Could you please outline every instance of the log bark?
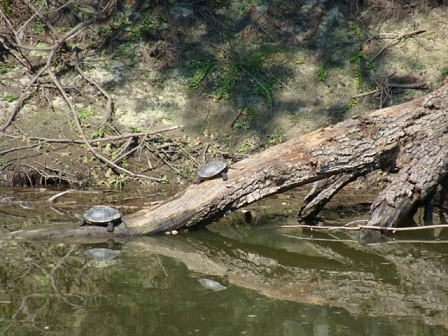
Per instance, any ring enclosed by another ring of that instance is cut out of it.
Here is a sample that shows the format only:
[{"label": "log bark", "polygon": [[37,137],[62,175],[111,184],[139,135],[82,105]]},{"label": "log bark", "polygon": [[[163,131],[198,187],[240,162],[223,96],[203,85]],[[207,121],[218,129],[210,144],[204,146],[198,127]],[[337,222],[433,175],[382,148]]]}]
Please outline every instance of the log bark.
[{"label": "log bark", "polygon": [[[421,98],[399,105],[382,109],[365,116],[353,118],[329,127],[323,128],[275,146],[231,166],[228,172],[228,182],[218,178],[189,186],[175,196],[152,208],[139,211],[125,218],[127,228],[117,228],[113,235],[144,235],[205,225],[217,220],[227,213],[268,196],[323,179],[333,177],[334,182],[313,197],[318,200],[307,209],[307,214],[316,215],[321,208],[340,188],[353,180],[358,176],[377,169],[385,169],[395,173],[391,182],[378,196],[371,209],[371,215],[368,225],[379,227],[396,226],[416,203],[425,199],[447,175],[448,135],[448,77],[440,88]],[[81,229],[89,232],[97,228],[86,227]]]}]

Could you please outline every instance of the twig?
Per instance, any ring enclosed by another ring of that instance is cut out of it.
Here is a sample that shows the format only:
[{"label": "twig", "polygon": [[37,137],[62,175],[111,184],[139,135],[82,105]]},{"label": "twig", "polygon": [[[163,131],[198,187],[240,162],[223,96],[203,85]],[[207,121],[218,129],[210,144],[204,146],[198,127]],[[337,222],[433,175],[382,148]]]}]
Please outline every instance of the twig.
[{"label": "twig", "polygon": [[0,155],[3,155],[7,153],[16,151],[20,150],[27,149],[39,146],[44,144],[48,142],[47,141],[43,141],[38,143],[26,146],[11,148],[6,150],[0,151]]},{"label": "twig", "polygon": [[387,89],[388,90],[392,88],[414,89],[426,89],[428,85],[424,82],[418,82],[410,84],[406,84],[388,83],[386,81],[382,81],[382,86],[377,85],[377,88],[374,90],[366,92],[353,96],[351,97],[354,98],[360,98],[368,95],[375,94],[380,94],[380,93],[383,89]]},{"label": "twig", "polygon": [[444,228],[448,228],[448,224],[432,225],[427,226],[411,227],[405,228],[383,227],[376,226],[360,225],[351,227],[345,226],[321,226],[305,225],[299,224],[297,225],[283,225],[278,227],[283,228],[305,228],[313,230],[323,230],[323,231],[327,230],[331,231],[336,230],[341,230],[354,231],[363,229],[367,229],[383,231],[391,231],[393,232],[404,231],[431,230],[431,229]]},{"label": "twig", "polygon": [[[178,129],[183,127],[183,125],[177,125],[175,126],[158,130],[155,130],[151,132],[146,132],[128,133],[120,135],[103,138],[98,138],[89,140],[90,143],[103,142],[107,142],[124,139],[132,137],[138,137],[146,135],[151,135],[170,131]],[[31,140],[43,141],[47,142],[56,143],[79,143],[83,144],[85,142],[81,140],[71,139],[55,138],[35,137],[26,137],[26,139]],[[9,134],[2,134],[4,136],[15,139],[23,139],[23,136],[16,136]]]},{"label": "twig", "polygon": [[[53,26],[53,25],[46,20],[40,12],[40,10],[39,11],[35,8],[31,2],[27,0],[23,0],[23,1],[29,8],[35,12],[35,15],[33,15],[30,20],[29,20],[19,29],[18,33],[20,33],[20,31],[24,30],[34,16],[37,15],[41,21],[45,24],[52,33],[54,37],[56,35],[56,31]],[[40,8],[41,10],[46,2],[42,0],[42,4]],[[60,10],[60,8],[57,9]]]},{"label": "twig", "polygon": [[[166,95],[164,95],[161,100],[152,120],[149,126],[147,131],[143,134],[143,139],[141,139],[141,140],[138,146],[137,146],[131,150],[120,156],[120,160],[121,159],[128,156],[135,151],[141,148],[145,143],[146,139],[147,139],[151,129],[155,122],[156,118],[157,115],[163,103],[165,96]],[[118,161],[118,158],[115,160]]]},{"label": "twig", "polygon": [[[67,143],[82,144],[86,143],[82,140],[49,138],[37,137],[26,137],[27,140],[37,141],[41,141],[41,142],[30,145],[19,147],[11,148],[6,150],[0,151],[0,155],[15,151],[36,147],[42,145],[46,143]],[[154,131],[147,133],[148,132],[131,133],[115,136],[104,138],[100,138],[88,140],[90,144],[101,142],[107,142],[129,138],[142,136],[147,134],[150,135],[170,131],[183,127],[183,125],[179,125],[168,128]],[[8,134],[3,134],[3,136],[9,137],[15,139],[24,139],[24,136],[16,136]]]},{"label": "twig", "polygon": [[58,198],[68,193],[74,192],[76,190],[72,189],[71,189],[64,191],[57,194],[53,196],[48,199],[49,202],[53,202]]},{"label": "twig", "polygon": [[180,150],[184,152],[189,158],[190,156],[190,160],[191,158],[196,164],[197,165],[199,166],[200,165],[196,159],[197,158],[195,158],[187,151],[181,146],[179,146]]},{"label": "twig", "polygon": [[97,82],[85,75],[85,74],[80,67],[78,61],[77,62],[77,57],[79,49],[75,46],[73,49],[71,58],[72,62],[77,70],[84,79],[92,85],[94,86],[106,97],[107,101],[107,113],[104,119],[104,123],[106,123],[111,120],[113,112],[113,101],[111,95],[105,90]]},{"label": "twig", "polygon": [[295,236],[284,234],[282,234],[282,236],[290,238],[302,240],[317,241],[327,241],[336,242],[334,241],[341,242],[353,242],[356,240],[352,239],[343,239],[333,238],[335,239],[315,238],[305,237]]},{"label": "twig", "polygon": [[183,174],[178,170],[162,157],[162,156],[158,151],[157,154],[162,161],[177,174],[182,176],[185,177],[185,175]]},{"label": "twig", "polygon": [[420,34],[426,32],[425,28],[420,30],[417,30],[399,35],[382,47],[380,51],[367,62],[366,61],[366,66],[370,64],[384,51],[388,48],[400,42],[401,39],[410,37],[414,35]]},{"label": "twig", "polygon": [[237,115],[233,120],[230,125],[230,126],[232,129],[234,125],[238,119],[241,115],[245,108],[245,106],[243,106],[240,110]]}]

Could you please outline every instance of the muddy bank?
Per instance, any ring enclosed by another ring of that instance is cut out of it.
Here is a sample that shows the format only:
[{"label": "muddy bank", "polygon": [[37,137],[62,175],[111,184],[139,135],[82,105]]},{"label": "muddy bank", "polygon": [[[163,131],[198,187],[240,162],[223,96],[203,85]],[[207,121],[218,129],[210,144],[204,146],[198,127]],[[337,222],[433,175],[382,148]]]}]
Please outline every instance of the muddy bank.
[{"label": "muddy bank", "polygon": [[[3,186],[46,185],[78,188],[99,187],[120,189],[126,186],[149,186],[166,182],[182,186],[192,182],[196,171],[206,160],[219,159],[232,163],[288,139],[353,116],[368,113],[380,107],[397,104],[421,96],[439,84],[447,70],[446,5],[430,7],[426,2],[405,6],[390,3],[388,9],[371,7],[367,2],[365,8],[353,8],[331,1],[324,3],[311,1],[304,3],[265,3],[255,6],[235,2],[218,4],[155,4],[142,9],[128,5],[117,11],[115,24],[107,20],[93,24],[68,39],[63,48],[55,49],[55,58],[50,62],[66,98],[47,72],[22,95],[23,88],[35,77],[35,69],[49,60],[48,46],[52,45],[51,29],[34,21],[24,31],[23,44],[32,44],[37,33],[47,36],[34,46],[48,49],[39,51],[22,50],[23,56],[14,52],[13,31],[2,21],[2,30],[10,35],[10,40],[1,40],[6,49],[0,89],[0,122],[5,127],[15,110],[16,115],[0,136],[1,182]],[[26,7],[10,14],[11,26],[17,31],[24,20],[33,14]],[[46,19],[54,25],[67,23],[64,17],[58,22],[48,15]],[[148,20],[138,15],[148,10]],[[27,72],[27,63],[35,67]],[[75,53],[77,61],[69,61]]]}]

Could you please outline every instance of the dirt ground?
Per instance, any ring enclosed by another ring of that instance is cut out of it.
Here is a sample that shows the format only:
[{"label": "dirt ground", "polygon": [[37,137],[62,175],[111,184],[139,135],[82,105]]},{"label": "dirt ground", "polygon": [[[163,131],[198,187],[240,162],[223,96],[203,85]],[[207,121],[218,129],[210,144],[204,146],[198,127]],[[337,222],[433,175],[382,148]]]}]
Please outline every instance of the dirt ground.
[{"label": "dirt ground", "polygon": [[[132,4],[124,5],[111,20],[89,26],[58,49],[51,66],[66,95],[65,100],[55,80],[45,71],[31,86],[27,87],[48,59],[50,52],[14,48],[14,35],[4,18],[0,25],[0,123],[4,129],[0,137],[1,186],[58,185],[79,188],[93,187],[122,188],[131,185],[148,186],[161,183],[184,184],[193,183],[196,170],[206,161],[218,159],[232,163],[291,138],[354,116],[370,113],[378,108],[398,104],[418,97],[437,87],[448,72],[447,5],[427,2],[414,3],[387,1],[382,2],[366,1],[361,9],[354,2],[320,1],[293,2],[287,1],[215,2],[185,5],[174,2],[155,5],[150,8],[137,8]],[[34,35],[49,37],[48,31],[34,22],[25,28],[23,43],[43,47],[51,45],[52,39],[32,40]],[[30,13],[24,10],[21,16],[10,14],[10,22],[17,32]],[[76,46],[81,73],[71,60]],[[151,12],[150,19],[139,17],[138,10]],[[108,119],[108,104],[113,104],[112,113]]]}]

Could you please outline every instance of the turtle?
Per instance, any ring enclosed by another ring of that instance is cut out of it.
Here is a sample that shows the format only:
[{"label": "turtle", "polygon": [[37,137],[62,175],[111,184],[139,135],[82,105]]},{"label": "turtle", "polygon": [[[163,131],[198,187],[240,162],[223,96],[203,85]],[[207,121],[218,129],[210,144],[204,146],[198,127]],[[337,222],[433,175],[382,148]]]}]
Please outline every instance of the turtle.
[{"label": "turtle", "polygon": [[107,225],[107,232],[114,232],[115,222],[121,221],[121,214],[115,209],[108,206],[98,205],[92,207],[85,213],[80,226],[89,225],[97,225],[102,226]]},{"label": "turtle", "polygon": [[93,248],[86,251],[85,250],[85,254],[89,257],[94,260],[101,261],[111,260],[113,259],[120,254],[121,251],[117,250],[113,250],[108,248]]},{"label": "turtle", "polygon": [[204,165],[197,173],[197,182],[198,184],[205,180],[211,179],[219,175],[220,174],[221,175],[223,180],[226,181],[228,180],[228,177],[226,173],[228,169],[228,167],[227,163],[220,161],[213,161]]},{"label": "turtle", "polygon": [[204,288],[209,289],[216,291],[220,291],[228,288],[224,286],[218,282],[217,282],[213,280],[204,278],[201,278],[197,280],[199,281],[199,282]]}]

